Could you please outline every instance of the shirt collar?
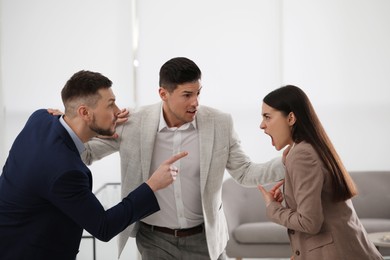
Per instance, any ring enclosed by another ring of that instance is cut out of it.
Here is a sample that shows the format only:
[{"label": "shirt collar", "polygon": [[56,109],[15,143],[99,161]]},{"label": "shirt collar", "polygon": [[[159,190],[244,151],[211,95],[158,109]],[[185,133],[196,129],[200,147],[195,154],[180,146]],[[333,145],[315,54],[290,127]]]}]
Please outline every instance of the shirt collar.
[{"label": "shirt collar", "polygon": [[163,109],[161,105],[160,117],[158,131],[159,132],[166,128],[166,129],[173,130],[185,130],[189,128],[191,126],[195,129],[197,129],[196,120],[194,120],[191,122],[185,124],[179,127],[180,128],[174,127],[169,127],[166,122],[163,115]]},{"label": "shirt collar", "polygon": [[73,141],[76,146],[76,147],[80,154],[85,150],[85,147],[82,141],[81,140],[70,127],[65,121],[63,118],[63,116],[61,116],[59,120],[60,122],[69,134],[71,137]]}]

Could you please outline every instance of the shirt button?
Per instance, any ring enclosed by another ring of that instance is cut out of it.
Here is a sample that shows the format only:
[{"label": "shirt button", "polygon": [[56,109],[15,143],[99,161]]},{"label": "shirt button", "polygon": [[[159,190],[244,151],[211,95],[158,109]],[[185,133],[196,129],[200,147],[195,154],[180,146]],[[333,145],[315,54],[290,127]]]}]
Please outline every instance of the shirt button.
[{"label": "shirt button", "polygon": [[300,251],[298,250],[296,250],[295,254],[299,256],[300,255]]}]

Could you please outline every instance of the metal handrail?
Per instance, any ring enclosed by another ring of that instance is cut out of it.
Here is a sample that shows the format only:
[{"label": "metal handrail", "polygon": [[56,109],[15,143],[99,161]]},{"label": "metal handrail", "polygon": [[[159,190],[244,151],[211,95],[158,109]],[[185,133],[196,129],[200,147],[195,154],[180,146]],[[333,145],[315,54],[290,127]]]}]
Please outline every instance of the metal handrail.
[{"label": "metal handrail", "polygon": [[94,192],[95,196],[102,192],[102,190],[103,190],[108,186],[119,186],[122,184],[119,182],[109,182],[111,183],[106,183],[103,185],[98,189]]},{"label": "metal handrail", "polygon": [[[92,239],[93,247],[93,260],[96,260],[96,238],[90,234],[88,235],[84,235],[83,234],[82,239]],[[94,192],[95,196],[96,196],[109,186],[119,186],[122,184],[118,182],[114,182],[112,183],[106,183],[103,185],[98,189]]]}]

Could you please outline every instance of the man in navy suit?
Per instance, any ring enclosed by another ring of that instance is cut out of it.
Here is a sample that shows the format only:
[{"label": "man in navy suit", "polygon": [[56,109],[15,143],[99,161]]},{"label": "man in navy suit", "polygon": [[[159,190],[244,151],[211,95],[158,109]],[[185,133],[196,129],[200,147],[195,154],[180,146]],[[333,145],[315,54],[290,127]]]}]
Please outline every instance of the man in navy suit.
[{"label": "man in navy suit", "polygon": [[76,73],[68,80],[61,93],[66,113],[62,116],[53,116],[43,109],[33,113],[14,142],[0,177],[0,259],[5,260],[33,259],[46,260],[74,260],[78,251],[83,229],[102,241],[108,241],[132,223],[160,210],[154,192],[167,186],[174,181],[177,171],[172,163],[188,154],[185,152],[179,153],[164,162],[145,183],[143,183],[114,207],[105,210],[92,192],[92,177],[90,171],[81,160],[80,155],[84,149],[84,143],[96,135],[114,135],[117,117],[120,111],[115,103],[115,97],[111,89],[112,82],[106,77],[97,72],[81,71]]}]

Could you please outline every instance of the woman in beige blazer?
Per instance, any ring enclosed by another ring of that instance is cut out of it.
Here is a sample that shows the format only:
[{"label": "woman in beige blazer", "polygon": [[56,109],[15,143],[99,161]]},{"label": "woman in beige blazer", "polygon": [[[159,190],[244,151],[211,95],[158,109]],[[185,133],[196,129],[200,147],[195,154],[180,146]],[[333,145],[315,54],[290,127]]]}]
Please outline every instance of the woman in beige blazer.
[{"label": "woman in beige blazer", "polygon": [[384,259],[368,238],[367,234],[358,217],[350,200],[357,192],[352,179],[346,170],[320,122],[306,94],[298,87],[288,85],[275,90],[270,93],[263,99],[262,112],[263,119],[260,126],[271,138],[273,144],[278,151],[290,144],[290,150],[286,160],[286,173],[284,186],[285,206],[274,200],[274,188],[267,192],[263,187],[259,186],[267,205],[267,215],[271,220],[288,228],[288,233],[292,250],[292,259],[296,260],[305,259],[343,259],[347,260],[368,259]]}]

